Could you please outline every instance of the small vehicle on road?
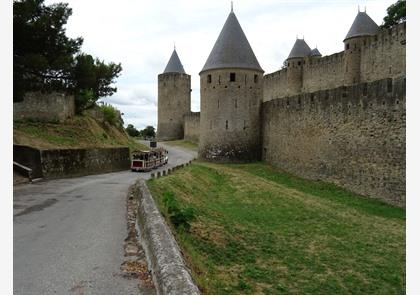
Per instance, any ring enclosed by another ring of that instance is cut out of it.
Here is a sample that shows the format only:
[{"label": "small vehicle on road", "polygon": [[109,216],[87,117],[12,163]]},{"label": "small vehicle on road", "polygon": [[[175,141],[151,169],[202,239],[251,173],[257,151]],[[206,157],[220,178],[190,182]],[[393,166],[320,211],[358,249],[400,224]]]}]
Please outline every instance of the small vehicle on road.
[{"label": "small vehicle on road", "polygon": [[143,172],[150,171],[164,165],[168,163],[168,151],[163,148],[158,147],[149,151],[133,151],[132,154],[131,167],[131,171],[138,171]]}]

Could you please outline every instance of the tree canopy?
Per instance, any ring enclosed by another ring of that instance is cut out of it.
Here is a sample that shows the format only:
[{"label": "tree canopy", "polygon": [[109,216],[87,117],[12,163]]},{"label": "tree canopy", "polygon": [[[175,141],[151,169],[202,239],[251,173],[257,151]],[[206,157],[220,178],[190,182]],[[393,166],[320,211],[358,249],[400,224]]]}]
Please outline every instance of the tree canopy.
[{"label": "tree canopy", "polygon": [[136,137],[140,136],[140,131],[135,128],[132,124],[128,124],[128,125],[125,129],[129,136],[130,135],[132,137]]},{"label": "tree canopy", "polygon": [[80,51],[83,41],[81,37],[73,39],[66,36],[64,27],[72,13],[72,9],[65,3],[60,3],[45,5],[43,0],[14,0],[13,5],[13,31],[14,97],[14,101],[21,101],[25,92],[32,91],[59,91],[74,94],[76,98],[76,108],[80,111],[93,105],[100,97],[113,95],[117,89],[111,86],[122,70],[121,64],[107,63]]},{"label": "tree canopy", "polygon": [[384,17],[382,27],[388,28],[396,24],[398,24],[406,20],[406,0],[398,0],[397,2],[391,5],[387,8],[387,15]]}]

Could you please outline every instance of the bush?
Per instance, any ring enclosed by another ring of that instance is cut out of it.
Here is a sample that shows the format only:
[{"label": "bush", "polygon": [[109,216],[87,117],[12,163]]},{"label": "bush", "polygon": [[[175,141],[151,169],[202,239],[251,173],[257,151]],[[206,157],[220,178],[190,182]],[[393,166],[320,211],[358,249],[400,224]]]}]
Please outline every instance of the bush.
[{"label": "bush", "polygon": [[179,229],[183,230],[188,231],[190,230],[191,226],[190,222],[196,219],[196,215],[192,207],[181,208],[173,193],[171,192],[165,192],[163,195],[163,202],[165,206],[171,222],[177,230]]},{"label": "bush", "polygon": [[111,105],[103,105],[99,107],[103,113],[104,117],[104,120],[110,124],[110,125],[117,126],[119,121],[119,112],[116,108]]}]

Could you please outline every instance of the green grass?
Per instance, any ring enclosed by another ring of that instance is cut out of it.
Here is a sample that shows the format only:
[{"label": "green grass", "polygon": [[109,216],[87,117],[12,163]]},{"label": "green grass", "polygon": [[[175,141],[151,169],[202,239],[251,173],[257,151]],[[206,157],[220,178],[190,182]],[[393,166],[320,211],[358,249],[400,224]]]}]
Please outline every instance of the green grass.
[{"label": "green grass", "polygon": [[364,198],[331,184],[300,179],[289,174],[278,171],[263,163],[243,164],[215,164],[202,162],[195,163],[166,177],[148,181],[148,185],[165,217],[169,216],[163,200],[163,194],[171,192],[182,208],[192,208],[196,216],[189,231],[172,228],[193,273],[194,279],[205,294],[405,294],[405,210]]},{"label": "green grass", "polygon": [[190,141],[182,140],[177,140],[173,141],[167,141],[163,143],[173,146],[176,146],[185,148],[190,150],[197,151],[198,149],[198,144]]},{"label": "green grass", "polygon": [[149,149],[130,137],[123,131],[106,123],[100,122],[88,116],[77,116],[63,123],[51,123],[28,121],[15,121],[13,126],[14,130],[14,144],[20,144],[27,145],[39,148],[95,148],[121,146],[128,146],[130,150],[143,149]]}]

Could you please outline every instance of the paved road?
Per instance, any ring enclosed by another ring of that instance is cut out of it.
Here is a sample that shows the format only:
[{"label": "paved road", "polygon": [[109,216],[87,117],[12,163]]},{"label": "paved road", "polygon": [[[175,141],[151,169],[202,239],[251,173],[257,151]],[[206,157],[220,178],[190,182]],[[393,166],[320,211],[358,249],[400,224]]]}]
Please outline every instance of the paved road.
[{"label": "paved road", "polygon": [[[139,178],[149,178],[151,173],[134,173],[130,171],[48,181],[30,184],[14,186],[14,294],[137,294],[141,293],[136,280],[123,278],[120,266],[124,259],[124,240],[127,235],[126,211],[125,204],[128,188]],[[196,153],[179,148],[167,147],[169,151],[169,164],[159,170],[187,162],[196,156]]]}]

